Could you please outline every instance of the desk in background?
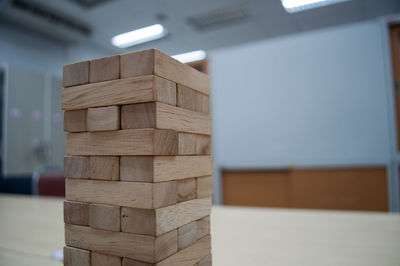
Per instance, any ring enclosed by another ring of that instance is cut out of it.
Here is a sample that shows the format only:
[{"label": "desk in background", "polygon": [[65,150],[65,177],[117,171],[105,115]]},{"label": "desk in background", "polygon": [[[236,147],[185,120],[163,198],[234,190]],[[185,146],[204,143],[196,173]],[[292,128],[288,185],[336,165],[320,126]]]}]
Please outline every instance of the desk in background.
[{"label": "desk in background", "polygon": [[[325,265],[400,266],[400,216],[395,214],[379,213],[324,211],[227,207],[213,207],[211,218],[211,225],[213,262],[215,266],[271,265],[275,266],[288,265],[321,266]],[[9,266],[37,266],[63,265],[51,259],[53,249],[62,249],[64,242],[62,200],[58,198],[42,198],[23,196],[0,195],[0,265]]]}]

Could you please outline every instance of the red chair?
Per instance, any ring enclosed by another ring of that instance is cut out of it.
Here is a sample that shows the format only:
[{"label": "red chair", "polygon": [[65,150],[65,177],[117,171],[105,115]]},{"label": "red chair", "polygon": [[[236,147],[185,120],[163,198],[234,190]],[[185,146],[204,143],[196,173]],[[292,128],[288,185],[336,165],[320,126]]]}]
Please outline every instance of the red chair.
[{"label": "red chair", "polygon": [[34,194],[41,196],[46,196],[65,197],[65,180],[63,172],[61,168],[57,167],[47,167],[35,172],[32,177],[32,190]]},{"label": "red chair", "polygon": [[41,196],[48,196],[65,197],[65,179],[63,175],[44,174],[39,177],[37,187],[37,194]]}]

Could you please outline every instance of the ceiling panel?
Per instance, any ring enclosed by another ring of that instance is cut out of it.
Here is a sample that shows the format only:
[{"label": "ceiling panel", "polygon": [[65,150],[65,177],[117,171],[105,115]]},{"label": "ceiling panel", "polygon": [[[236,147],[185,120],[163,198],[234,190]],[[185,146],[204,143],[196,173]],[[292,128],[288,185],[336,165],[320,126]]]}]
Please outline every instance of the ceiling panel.
[{"label": "ceiling panel", "polygon": [[[86,43],[111,53],[119,53],[152,47],[158,48],[171,54],[198,49],[206,50],[243,43],[265,38],[271,38],[298,32],[333,26],[400,12],[400,0],[352,0],[338,4],[292,14],[287,13],[283,8],[279,0],[192,0],[155,0],[151,1],[139,0],[118,0],[106,1],[91,8],[85,8],[69,0],[52,1],[48,0],[29,0],[42,5],[46,6],[73,17],[88,24],[92,31]],[[111,37],[117,34],[150,25],[156,23],[162,23],[169,31],[167,38],[126,49],[119,49],[112,46],[110,42]],[[214,12],[223,9],[239,5],[244,7],[250,12],[250,18],[245,20],[230,24],[224,24],[218,27],[200,31],[188,22],[189,18]]]},{"label": "ceiling panel", "polygon": [[342,24],[349,23],[360,20],[359,5],[359,1],[355,0],[344,2],[319,8],[307,10],[301,12],[290,14],[300,30],[310,30],[323,27],[328,27]]}]

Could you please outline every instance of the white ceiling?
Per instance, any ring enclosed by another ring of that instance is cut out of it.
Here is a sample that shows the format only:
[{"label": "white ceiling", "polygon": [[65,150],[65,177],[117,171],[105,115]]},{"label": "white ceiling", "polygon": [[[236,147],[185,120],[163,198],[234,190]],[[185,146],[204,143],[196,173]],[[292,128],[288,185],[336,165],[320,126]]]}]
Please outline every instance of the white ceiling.
[{"label": "white ceiling", "polygon": [[[364,20],[400,12],[400,0],[352,0],[338,4],[292,14],[287,13],[283,8],[279,0],[144,0],[114,0],[103,3],[88,9],[79,6],[73,2],[66,0],[35,0],[41,4],[70,16],[88,25],[93,30],[87,41],[94,46],[99,47],[110,53],[120,53],[152,47],[160,49],[170,54],[174,54],[198,49],[209,50],[265,38],[270,38],[289,34]],[[150,25],[161,22],[167,29],[170,35],[163,39],[125,49],[114,48],[110,43],[111,37],[117,34]],[[250,13],[249,19],[230,24],[225,24],[221,26],[207,30],[199,31],[187,21],[191,17],[238,5],[244,6]],[[159,20],[159,14],[165,15],[165,19]]]}]

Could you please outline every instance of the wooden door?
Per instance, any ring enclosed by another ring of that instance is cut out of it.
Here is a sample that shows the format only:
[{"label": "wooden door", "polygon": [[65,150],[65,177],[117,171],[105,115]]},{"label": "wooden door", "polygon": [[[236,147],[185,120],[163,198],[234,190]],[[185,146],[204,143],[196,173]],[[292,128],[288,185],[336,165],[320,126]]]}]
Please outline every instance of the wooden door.
[{"label": "wooden door", "polygon": [[392,25],[390,28],[390,34],[392,61],[393,76],[394,80],[395,96],[395,101],[396,121],[397,135],[398,151],[400,151],[400,25]]}]

